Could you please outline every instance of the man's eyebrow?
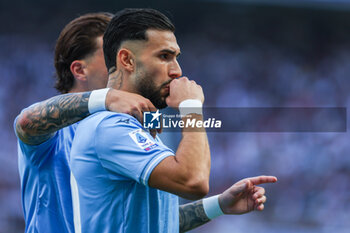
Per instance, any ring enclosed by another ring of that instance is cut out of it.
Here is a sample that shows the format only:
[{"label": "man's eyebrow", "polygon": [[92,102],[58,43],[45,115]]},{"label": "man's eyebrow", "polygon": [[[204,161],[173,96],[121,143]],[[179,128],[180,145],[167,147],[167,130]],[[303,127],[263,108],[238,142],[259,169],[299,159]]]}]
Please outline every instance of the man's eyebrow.
[{"label": "man's eyebrow", "polygon": [[177,58],[181,53],[180,51],[177,55],[176,54],[176,52],[177,51],[168,49],[164,49],[159,52],[161,53],[167,53],[171,54],[171,55],[176,55],[176,56]]}]

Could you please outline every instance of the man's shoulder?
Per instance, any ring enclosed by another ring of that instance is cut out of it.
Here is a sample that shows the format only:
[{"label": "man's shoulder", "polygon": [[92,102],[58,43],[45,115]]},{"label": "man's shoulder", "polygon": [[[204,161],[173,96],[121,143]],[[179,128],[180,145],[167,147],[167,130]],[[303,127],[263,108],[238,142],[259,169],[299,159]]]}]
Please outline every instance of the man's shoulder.
[{"label": "man's shoulder", "polygon": [[131,126],[139,128],[142,128],[142,126],[138,120],[134,117],[128,114],[108,111],[101,111],[94,114],[93,114],[82,121],[79,125],[84,125],[84,127],[88,126],[92,126],[95,125],[96,127],[107,124],[108,125],[113,124],[111,125],[123,127]]}]

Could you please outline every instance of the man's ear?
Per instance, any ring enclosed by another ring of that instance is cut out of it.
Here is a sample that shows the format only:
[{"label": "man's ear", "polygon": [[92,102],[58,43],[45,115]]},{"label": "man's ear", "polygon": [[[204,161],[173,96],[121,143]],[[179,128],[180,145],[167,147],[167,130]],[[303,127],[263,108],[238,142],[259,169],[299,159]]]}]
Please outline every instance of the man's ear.
[{"label": "man's ear", "polygon": [[72,62],[70,66],[70,70],[75,78],[81,81],[85,81],[87,80],[86,76],[87,76],[85,68],[86,66],[85,61],[81,60],[76,60]]},{"label": "man's ear", "polygon": [[130,72],[133,72],[135,68],[135,64],[134,57],[133,53],[129,50],[125,48],[121,48],[123,49],[120,49],[117,55],[117,59],[122,67]]}]

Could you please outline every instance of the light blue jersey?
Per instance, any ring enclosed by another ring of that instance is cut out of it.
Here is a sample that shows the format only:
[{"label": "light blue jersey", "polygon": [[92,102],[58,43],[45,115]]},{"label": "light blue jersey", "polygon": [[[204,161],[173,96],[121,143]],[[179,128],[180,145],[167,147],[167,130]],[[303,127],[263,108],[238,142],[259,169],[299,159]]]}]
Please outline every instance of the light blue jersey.
[{"label": "light blue jersey", "polygon": [[21,185],[22,204],[26,226],[25,233],[74,233],[72,204],[70,186],[70,175],[69,160],[71,145],[76,127],[76,125],[71,126],[64,128],[56,132],[54,136],[40,145],[27,145],[18,138],[18,162]]},{"label": "light blue jersey", "polygon": [[179,232],[178,197],[170,193],[149,187],[148,182],[149,177],[154,168],[166,157],[174,155],[173,151],[164,145],[159,138],[153,139],[149,133],[143,130],[141,124],[134,118],[125,114],[113,113],[105,111],[97,113],[81,121],[77,128],[71,151],[71,182],[73,198],[75,233],[172,233]]}]

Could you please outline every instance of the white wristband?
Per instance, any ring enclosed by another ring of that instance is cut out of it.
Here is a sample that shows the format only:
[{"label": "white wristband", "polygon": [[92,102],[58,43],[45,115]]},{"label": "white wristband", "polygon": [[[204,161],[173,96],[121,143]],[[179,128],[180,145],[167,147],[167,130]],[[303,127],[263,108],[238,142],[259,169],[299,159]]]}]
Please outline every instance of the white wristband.
[{"label": "white wristband", "polygon": [[88,109],[90,114],[92,114],[98,111],[101,111],[106,110],[106,104],[105,106],[106,98],[107,94],[109,90],[109,88],[105,88],[103,89],[95,90],[91,92],[88,103]]},{"label": "white wristband", "polygon": [[203,115],[202,110],[202,103],[200,100],[196,99],[187,99],[183,101],[179,104],[179,111],[181,116],[185,116],[185,115],[193,113],[196,114]]},{"label": "white wristband", "polygon": [[206,214],[209,219],[213,219],[220,216],[224,214],[221,209],[219,204],[219,200],[218,199],[219,195],[215,195],[217,196],[211,196],[213,197],[206,198],[202,200],[203,204],[203,207]]}]

